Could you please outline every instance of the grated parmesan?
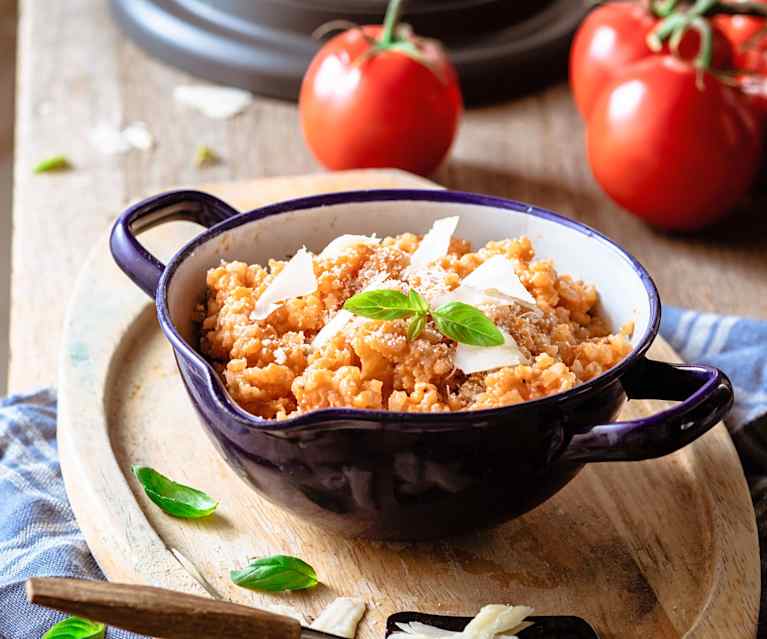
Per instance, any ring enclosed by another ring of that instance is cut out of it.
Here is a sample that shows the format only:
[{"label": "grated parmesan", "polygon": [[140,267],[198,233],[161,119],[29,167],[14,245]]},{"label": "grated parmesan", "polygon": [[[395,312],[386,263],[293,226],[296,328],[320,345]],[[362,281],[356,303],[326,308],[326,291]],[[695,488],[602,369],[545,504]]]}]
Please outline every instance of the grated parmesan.
[{"label": "grated parmesan", "polygon": [[411,273],[426,266],[435,260],[446,255],[449,249],[451,238],[457,227],[459,220],[459,216],[453,216],[436,220],[429,231],[424,236],[419,245],[411,257],[408,272]]},{"label": "grated parmesan", "polygon": [[499,329],[506,340],[504,345],[493,347],[480,347],[459,343],[456,348],[454,359],[454,366],[467,374],[491,370],[508,366],[514,366],[527,363],[527,359],[520,349],[512,336],[503,329]]},{"label": "grated parmesan", "polygon": [[349,639],[353,639],[356,633],[357,627],[366,610],[366,604],[359,599],[348,597],[339,597],[329,604],[312,623],[310,628]]},{"label": "grated parmesan", "polygon": [[317,288],[317,280],[314,273],[312,255],[303,247],[288,262],[283,269],[272,281],[257,300],[255,308],[250,315],[250,319],[256,321],[265,319],[285,301],[313,293]]}]

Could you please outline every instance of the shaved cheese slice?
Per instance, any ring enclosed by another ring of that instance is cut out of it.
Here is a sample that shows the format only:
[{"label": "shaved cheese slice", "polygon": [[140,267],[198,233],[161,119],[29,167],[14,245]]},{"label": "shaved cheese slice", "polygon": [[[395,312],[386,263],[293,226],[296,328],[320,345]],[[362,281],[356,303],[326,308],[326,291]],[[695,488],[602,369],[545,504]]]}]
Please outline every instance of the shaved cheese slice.
[{"label": "shaved cheese slice", "polygon": [[458,343],[454,358],[454,365],[466,374],[470,374],[510,366],[528,363],[526,357],[520,350],[512,336],[502,329],[500,329],[506,341],[504,345],[493,347],[481,347]]},{"label": "shaved cheese slice", "polygon": [[525,606],[510,606],[498,604],[491,604],[483,607],[477,615],[464,629],[462,634],[468,639],[492,639],[497,635],[515,629],[533,612],[532,608]]},{"label": "shaved cheese slice", "polygon": [[466,286],[478,290],[487,292],[491,295],[495,290],[502,295],[517,299],[530,305],[536,305],[536,300],[523,284],[516,272],[515,266],[513,261],[501,255],[495,255],[487,260],[462,280],[460,288]]},{"label": "shaved cheese slice", "polygon": [[424,236],[416,250],[411,257],[408,272],[413,272],[427,265],[437,259],[447,254],[452,236],[458,224],[459,220],[459,216],[437,219],[428,233]]},{"label": "shaved cheese slice", "polygon": [[354,638],[359,623],[366,610],[366,604],[357,598],[345,597],[339,597],[329,604],[312,623],[310,628],[350,639]]},{"label": "shaved cheese slice", "polygon": [[194,108],[210,118],[219,119],[226,119],[237,115],[251,104],[253,100],[253,95],[245,90],[229,87],[210,85],[191,85],[174,87],[173,94],[175,102]]},{"label": "shaved cheese slice", "polygon": [[[340,308],[336,313],[317,334],[310,345],[314,350],[318,350],[343,329],[354,316],[351,312]],[[389,276],[385,272],[375,276],[361,292],[374,290],[383,286]]]},{"label": "shaved cheese slice", "polygon": [[450,631],[418,622],[404,623],[396,623],[400,631],[391,633],[387,639],[515,639],[517,634],[533,624],[524,620],[533,612],[532,608],[525,606],[510,606],[494,604],[485,606],[478,613],[461,632]]},{"label": "shaved cheese slice", "polygon": [[381,239],[374,236],[355,235],[347,234],[338,237],[331,241],[322,251],[318,257],[322,259],[337,258],[342,252],[348,248],[359,244],[376,245],[380,243]]},{"label": "shaved cheese slice", "polygon": [[317,281],[313,268],[312,255],[303,247],[288,262],[283,269],[272,281],[257,300],[256,305],[249,318],[253,320],[264,320],[285,301],[313,293],[317,288]]},{"label": "shaved cheese slice", "polygon": [[353,317],[352,313],[344,309],[340,309],[335,314],[316,335],[311,344],[312,348],[316,350],[323,346],[338,333],[342,330]]}]

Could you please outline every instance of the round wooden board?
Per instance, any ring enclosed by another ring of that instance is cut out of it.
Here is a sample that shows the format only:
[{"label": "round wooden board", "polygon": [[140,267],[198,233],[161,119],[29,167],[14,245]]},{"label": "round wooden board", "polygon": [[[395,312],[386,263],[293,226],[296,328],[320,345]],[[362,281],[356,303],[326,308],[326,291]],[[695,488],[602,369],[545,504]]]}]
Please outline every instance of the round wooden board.
[{"label": "round wooden board", "polygon": [[[358,595],[370,604],[358,634],[359,639],[382,639],[387,615],[403,610],[471,615],[488,602],[526,603],[542,614],[578,614],[591,622],[603,638],[626,639],[631,637],[719,639],[754,636],[760,588],[759,557],[754,514],[742,470],[726,429],[721,425],[684,450],[658,461],[591,465],[554,498],[527,515],[495,529],[435,543],[396,544],[346,540],[310,526],[261,499],[224,464],[198,424],[176,370],[171,349],[160,332],[150,300],[114,267],[105,241],[94,250],[80,278],[69,311],[60,366],[59,444],[62,468],[70,500],[94,556],[111,581],[145,583],[204,595],[196,570],[225,598],[262,608],[287,603],[312,618],[336,595]],[[375,171],[260,180],[207,187],[242,209],[313,192],[379,186],[430,185],[418,178],[394,172]],[[228,570],[242,567],[247,557],[279,553],[298,555],[316,566],[323,585],[309,592],[275,595],[253,593],[231,585]],[[222,501],[217,514],[207,521],[189,522],[169,518],[146,499],[129,472],[131,463],[151,465],[177,480],[204,489]],[[179,224],[150,231],[146,241],[159,256],[167,256],[200,228]],[[646,415],[664,407],[661,402],[631,401],[624,410],[624,418]],[[650,354],[657,359],[677,359],[670,347],[658,338]],[[178,549],[195,568],[182,565],[169,550]]]}]

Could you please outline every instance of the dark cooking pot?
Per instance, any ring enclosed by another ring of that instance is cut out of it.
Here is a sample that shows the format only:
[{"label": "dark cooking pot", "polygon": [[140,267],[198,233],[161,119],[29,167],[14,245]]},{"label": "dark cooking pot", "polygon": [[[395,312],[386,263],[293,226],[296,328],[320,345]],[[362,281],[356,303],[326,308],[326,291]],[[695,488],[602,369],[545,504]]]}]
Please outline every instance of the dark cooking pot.
[{"label": "dark cooking pot", "polygon": [[[114,226],[110,244],[115,259],[124,272],[155,300],[161,328],[173,347],[181,375],[202,423],[231,467],[264,497],[303,518],[344,535],[384,539],[425,539],[497,524],[530,510],[562,488],[586,463],[650,459],[676,451],[706,432],[728,412],[734,398],[728,378],[716,368],[663,363],[644,358],[660,324],[660,304],[657,291],[647,271],[622,248],[591,228],[548,211],[514,201],[473,194],[434,190],[379,190],[329,194],[295,200],[241,214],[211,195],[192,191],[171,192],[144,200],[123,213]],[[458,235],[479,246],[489,240],[528,235],[539,257],[553,257],[559,270],[596,284],[602,309],[614,327],[634,320],[633,352],[622,362],[600,376],[567,392],[504,408],[468,412],[420,414],[338,408],[320,410],[282,421],[265,421],[244,411],[232,400],[214,369],[198,352],[193,310],[204,294],[206,271],[223,259],[265,264],[270,257],[285,257],[304,245],[317,252],[340,233],[389,235],[427,230],[437,217],[460,215]],[[136,234],[147,227],[176,219],[191,220],[209,228],[184,246],[165,267],[139,244]],[[637,421],[613,422],[626,397],[682,401],[671,409]]]}]

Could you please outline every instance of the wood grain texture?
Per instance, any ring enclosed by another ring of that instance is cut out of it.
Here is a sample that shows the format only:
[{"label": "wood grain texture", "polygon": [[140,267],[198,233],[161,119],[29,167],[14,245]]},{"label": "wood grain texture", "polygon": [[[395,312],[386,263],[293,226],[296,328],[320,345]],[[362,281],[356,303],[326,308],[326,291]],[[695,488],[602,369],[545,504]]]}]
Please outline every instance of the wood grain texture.
[{"label": "wood grain texture", "polygon": [[[727,430],[721,425],[684,450],[658,461],[592,465],[555,497],[527,515],[497,528],[440,542],[400,544],[346,540],[314,528],[261,499],[234,475],[199,427],[176,370],[171,348],[161,334],[148,299],[113,266],[104,239],[95,249],[77,285],[67,322],[61,360],[59,447],[68,494],[93,553],[110,579],[205,594],[199,574],[225,599],[266,609],[276,604],[292,606],[311,619],[336,596],[360,596],[370,607],[360,627],[359,639],[381,639],[387,615],[403,610],[472,615],[488,601],[532,604],[540,614],[577,614],[591,621],[605,639],[627,639],[635,637],[710,639],[754,637],[760,585],[755,520],[744,477]],[[274,595],[245,591],[229,582],[228,570],[244,567],[247,557],[293,553],[315,566],[323,585],[311,591]],[[222,501],[216,516],[208,520],[180,521],[167,517],[146,498],[129,471],[133,462],[151,466],[181,482],[202,489]],[[289,180],[281,179],[207,187],[242,209],[253,205],[267,194],[276,199],[308,190],[357,185],[372,174],[349,176],[335,174]],[[179,224],[154,229],[141,238],[156,255],[166,256],[199,228]],[[663,409],[663,402],[633,401],[626,406],[623,417],[633,418]],[[674,352],[659,338],[650,354],[657,359],[675,359]],[[169,549],[179,550],[186,559],[183,566]]]},{"label": "wood grain texture", "polygon": [[[12,298],[10,388],[17,391],[55,382],[55,367],[66,297],[89,250],[126,203],[176,184],[305,173],[317,169],[301,140],[295,105],[259,98],[247,112],[231,121],[214,121],[173,104],[172,87],[194,79],[152,60],[127,41],[111,23],[104,0],[69,0],[63,3],[22,0],[19,51],[19,78]],[[451,158],[435,177],[445,187],[489,193],[527,201],[582,219],[620,241],[644,263],[656,280],[664,302],[707,310],[767,317],[767,252],[763,251],[767,219],[756,206],[703,237],[666,236],[649,229],[611,203],[594,183],[585,160],[582,125],[564,85],[501,105],[468,111]],[[101,156],[87,144],[87,132],[100,121],[128,122],[143,119],[157,137],[157,147],[150,153],[133,152],[119,157]],[[69,174],[33,176],[33,164],[51,153],[68,153],[78,168]],[[203,143],[218,151],[224,162],[201,173],[193,165],[194,148]]]},{"label": "wood grain texture", "polygon": [[295,619],[248,607],[154,587],[60,578],[32,578],[26,582],[27,598],[33,603],[145,635],[157,635],[167,639],[198,639],[202,637],[225,637],[229,639],[300,639],[301,626]]}]

